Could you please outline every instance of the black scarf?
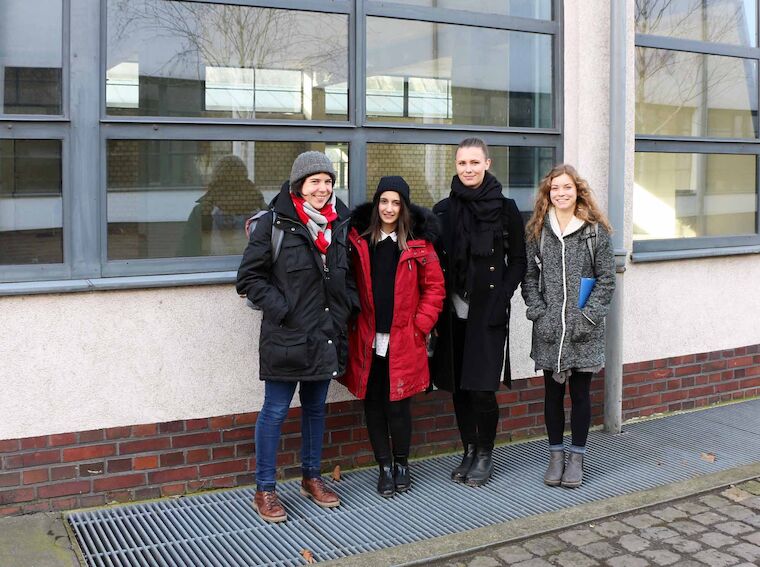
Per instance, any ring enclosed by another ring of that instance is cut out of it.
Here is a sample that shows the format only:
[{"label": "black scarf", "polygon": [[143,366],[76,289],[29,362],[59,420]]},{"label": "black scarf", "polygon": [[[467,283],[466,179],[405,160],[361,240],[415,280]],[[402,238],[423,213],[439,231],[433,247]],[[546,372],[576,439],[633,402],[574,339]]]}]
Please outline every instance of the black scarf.
[{"label": "black scarf", "polygon": [[475,189],[464,186],[457,175],[452,178],[449,211],[453,235],[452,273],[455,292],[466,299],[472,290],[473,278],[471,256],[488,256],[493,253],[494,245],[497,238],[501,238],[502,229],[501,216],[503,203],[502,186],[494,176],[486,171],[483,183]]}]

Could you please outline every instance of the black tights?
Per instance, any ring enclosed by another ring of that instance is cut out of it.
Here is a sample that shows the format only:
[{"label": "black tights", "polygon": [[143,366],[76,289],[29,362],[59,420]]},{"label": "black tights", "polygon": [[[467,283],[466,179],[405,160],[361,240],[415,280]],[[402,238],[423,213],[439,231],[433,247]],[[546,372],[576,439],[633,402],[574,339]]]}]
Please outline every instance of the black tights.
[{"label": "black tights", "polygon": [[[590,392],[591,372],[581,372],[574,370],[568,379],[571,401],[571,422],[572,444],[578,447],[585,447],[591,420]],[[565,385],[554,381],[552,371],[544,370],[545,398],[545,421],[550,445],[562,445],[565,423],[564,403]]]},{"label": "black tights", "polygon": [[454,371],[455,379],[453,397],[453,401],[458,428],[464,446],[474,444],[480,449],[489,450],[493,449],[499,418],[499,408],[494,391],[461,390],[461,371],[463,360],[463,350],[466,321],[453,318]]},{"label": "black tights", "polygon": [[387,357],[379,357],[375,355],[373,361],[368,380],[366,396],[364,402],[365,416],[369,437],[375,456],[376,461],[380,464],[387,464],[391,463],[391,456],[395,460],[403,463],[408,458],[411,438],[411,423],[410,398],[393,402],[389,401],[390,385],[388,363]]}]

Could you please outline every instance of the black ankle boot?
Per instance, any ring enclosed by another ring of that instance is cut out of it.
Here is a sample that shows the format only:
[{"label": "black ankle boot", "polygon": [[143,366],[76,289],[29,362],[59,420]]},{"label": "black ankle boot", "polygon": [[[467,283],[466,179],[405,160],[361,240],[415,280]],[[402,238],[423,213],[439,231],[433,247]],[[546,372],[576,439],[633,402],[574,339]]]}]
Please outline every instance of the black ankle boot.
[{"label": "black ankle boot", "polygon": [[451,479],[456,482],[465,482],[466,477],[475,457],[476,451],[476,444],[467,444],[460,465],[451,472]]},{"label": "black ankle boot", "polygon": [[377,485],[377,491],[379,495],[385,498],[389,498],[393,496],[395,491],[395,486],[392,467],[389,463],[384,463],[379,465],[379,475]]},{"label": "black ankle boot", "polygon": [[473,463],[468,472],[465,481],[467,485],[476,487],[484,485],[491,477],[493,469],[492,450],[479,449],[476,453]]},{"label": "black ankle boot", "polygon": [[410,488],[411,480],[407,458],[403,457],[396,457],[394,462],[393,477],[394,477],[395,489],[398,492],[403,492]]}]

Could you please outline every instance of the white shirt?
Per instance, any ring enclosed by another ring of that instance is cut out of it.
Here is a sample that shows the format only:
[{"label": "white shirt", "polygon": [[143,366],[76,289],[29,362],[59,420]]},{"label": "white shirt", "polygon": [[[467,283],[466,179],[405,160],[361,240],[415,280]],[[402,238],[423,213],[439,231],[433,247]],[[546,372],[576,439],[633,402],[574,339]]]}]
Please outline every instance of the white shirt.
[{"label": "white shirt", "polygon": [[[373,347],[377,356],[386,357],[388,349],[390,337],[390,333],[376,333],[373,343]],[[393,242],[397,242],[397,233],[394,231],[388,234],[381,230],[380,242],[387,238],[391,238]]]}]

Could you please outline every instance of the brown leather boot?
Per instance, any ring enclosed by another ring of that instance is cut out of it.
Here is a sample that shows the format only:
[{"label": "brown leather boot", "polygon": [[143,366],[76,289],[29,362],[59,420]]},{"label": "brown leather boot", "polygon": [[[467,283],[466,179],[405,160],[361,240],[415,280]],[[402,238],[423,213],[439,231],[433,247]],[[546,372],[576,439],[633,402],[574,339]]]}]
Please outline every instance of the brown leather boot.
[{"label": "brown leather boot", "polygon": [[288,518],[286,512],[278,497],[276,491],[256,491],[253,503],[254,508],[256,509],[262,519],[266,521],[275,523],[284,521]]},{"label": "brown leather boot", "polygon": [[332,508],[340,505],[340,500],[337,494],[332,489],[328,488],[320,476],[315,478],[303,478],[301,482],[301,487],[300,492],[302,495],[313,499],[315,503],[324,508]]}]

